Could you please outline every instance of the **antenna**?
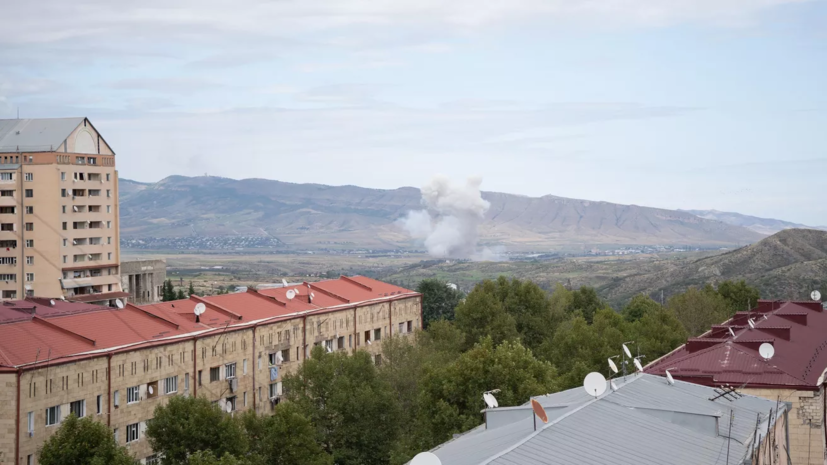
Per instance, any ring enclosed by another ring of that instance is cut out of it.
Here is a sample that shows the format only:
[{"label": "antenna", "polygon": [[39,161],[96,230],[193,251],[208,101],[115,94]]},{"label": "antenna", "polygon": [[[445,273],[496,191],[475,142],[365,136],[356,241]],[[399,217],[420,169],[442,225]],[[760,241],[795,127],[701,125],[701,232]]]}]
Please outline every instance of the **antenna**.
[{"label": "antenna", "polygon": [[[116,299],[115,302],[116,307],[119,309],[123,309],[124,307],[124,303],[120,299]],[[52,303],[54,302],[53,300]]]},{"label": "antenna", "polygon": [[755,324],[753,320],[754,319],[749,318],[748,320],[748,324],[750,328],[751,329],[755,329]]},{"label": "antenna", "polygon": [[423,452],[418,454],[411,460],[410,465],[442,465],[441,460],[434,454],[430,452]]},{"label": "antenna", "polygon": [[774,355],[775,351],[773,345],[769,343],[762,343],[759,348],[759,353],[764,360],[769,361]]},{"label": "antenna", "polygon": [[675,381],[668,369],[665,372],[667,380],[667,383],[670,385],[674,385],[675,383]]},{"label": "antenna", "polygon": [[732,337],[735,337],[735,334],[732,328],[730,327],[729,326],[728,330]]},{"label": "antenna", "polygon": [[609,366],[612,372],[613,372],[616,374],[617,374],[619,370],[618,369],[612,358],[609,358],[608,361]]},{"label": "antenna", "polygon": [[587,375],[584,380],[583,386],[587,393],[592,396],[596,398],[605,393],[607,386],[606,379],[601,373],[597,372],[592,372]]},{"label": "antenna", "polygon": [[817,290],[813,290],[810,295],[810,298],[814,301],[821,301],[821,293]]},{"label": "antenna", "polygon": [[286,296],[288,300],[292,300],[295,297],[296,293],[294,290],[290,289],[286,292]]}]

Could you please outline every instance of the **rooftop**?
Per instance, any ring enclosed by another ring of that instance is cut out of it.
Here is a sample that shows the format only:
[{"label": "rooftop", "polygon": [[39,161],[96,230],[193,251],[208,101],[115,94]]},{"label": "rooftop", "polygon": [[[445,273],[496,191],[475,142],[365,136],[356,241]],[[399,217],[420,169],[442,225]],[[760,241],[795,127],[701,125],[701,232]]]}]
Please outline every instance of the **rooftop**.
[{"label": "rooftop", "polygon": [[[529,403],[519,407],[485,409],[486,423],[432,450],[445,465],[581,463],[596,464],[615,464],[619,463],[693,465],[721,463],[725,449],[730,448],[731,463],[741,463],[753,447],[756,418],[760,418],[759,435],[765,436],[769,426],[779,417],[777,406],[783,414],[786,404],[750,396],[742,396],[736,400],[712,399],[716,394],[712,388],[679,381],[670,386],[664,378],[644,373],[616,379],[617,391],[610,390],[596,399],[579,388],[535,398],[545,409],[550,422],[544,424],[538,419],[535,432],[533,414]],[[729,436],[731,412],[734,419]]]},{"label": "rooftop", "polygon": [[[663,375],[666,369],[674,378],[710,386],[720,386],[724,385],[775,388],[817,389],[827,365],[827,342],[824,336],[827,331],[827,315],[820,302],[797,302],[759,301],[758,307],[749,312],[740,312],[720,325],[716,325],[699,337],[689,339],[686,344],[645,367],[647,373]],[[762,342],[774,345],[775,353],[771,360],[763,360],[758,351]],[[751,329],[749,323],[750,318],[754,323],[755,329]]]},{"label": "rooftop", "polygon": [[85,118],[81,117],[67,118],[19,119],[0,119],[0,153],[43,152],[49,152],[57,150],[60,146],[77,127],[82,124]]}]

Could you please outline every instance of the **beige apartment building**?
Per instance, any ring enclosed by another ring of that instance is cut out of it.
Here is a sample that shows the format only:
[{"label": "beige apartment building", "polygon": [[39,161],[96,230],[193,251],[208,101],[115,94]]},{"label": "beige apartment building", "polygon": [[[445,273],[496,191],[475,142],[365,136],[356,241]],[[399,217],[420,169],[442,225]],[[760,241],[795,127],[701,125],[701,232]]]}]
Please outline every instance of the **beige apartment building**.
[{"label": "beige apartment building", "polygon": [[33,298],[0,304],[0,463],[37,464],[37,450],[70,413],[100,421],[111,427],[119,444],[125,445],[142,464],[159,463],[145,436],[146,423],[153,418],[155,408],[175,395],[203,396],[231,413],[252,409],[260,413],[270,412],[283,396],[282,381],[286,374],[293,373],[318,345],[329,352],[367,350],[378,364],[382,362],[382,342],[390,336],[408,336],[421,327],[421,294],[364,277],[342,277],[338,279],[272,289],[206,297],[193,296],[188,299],[138,306],[128,304],[122,309],[83,303]]},{"label": "beige apartment building", "polygon": [[0,119],[0,300],[12,300],[35,296],[114,305],[114,300],[126,296],[122,291],[119,270],[118,180],[114,153],[87,118],[56,118],[52,119]]}]

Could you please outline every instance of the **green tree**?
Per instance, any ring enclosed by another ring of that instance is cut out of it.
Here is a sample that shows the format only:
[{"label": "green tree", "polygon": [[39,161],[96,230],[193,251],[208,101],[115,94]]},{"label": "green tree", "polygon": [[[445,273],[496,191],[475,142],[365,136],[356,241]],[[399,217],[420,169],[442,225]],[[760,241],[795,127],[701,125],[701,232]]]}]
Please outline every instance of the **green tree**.
[{"label": "green tree", "polygon": [[533,350],[540,346],[544,341],[553,336],[555,330],[565,317],[564,312],[555,312],[548,294],[533,282],[528,280],[523,281],[516,279],[508,280],[502,276],[496,281],[497,287],[497,294],[506,312],[514,318],[522,343]]},{"label": "green tree", "polygon": [[196,294],[192,281],[189,282],[188,293],[187,291],[188,296],[191,296]]},{"label": "green tree", "polygon": [[249,411],[242,416],[242,422],[251,445],[250,450],[251,454],[264,464],[271,465],[333,465],[332,456],[326,453],[316,441],[315,435],[316,431],[308,418],[304,416],[298,406],[289,402],[277,405],[272,415],[258,415],[253,411]]},{"label": "green tree", "polygon": [[610,308],[597,294],[596,290],[592,287],[587,286],[583,286],[576,291],[572,291],[572,300],[569,309],[569,313],[580,312],[588,323],[592,323],[595,313],[600,309]]},{"label": "green tree", "polygon": [[240,459],[227,453],[223,455],[220,459],[216,457],[212,451],[198,451],[188,457],[186,464],[191,465],[260,465],[257,463],[246,459]]},{"label": "green tree", "polygon": [[175,300],[182,300],[187,298],[188,297],[185,293],[183,289],[178,289],[176,294],[175,295]]},{"label": "green tree", "polygon": [[626,321],[633,322],[638,321],[646,315],[660,310],[661,306],[647,295],[643,294],[638,294],[633,297],[627,305],[623,308],[622,313]]},{"label": "green tree", "polygon": [[166,404],[157,406],[154,411],[154,419],[147,424],[146,435],[153,450],[162,455],[162,464],[167,465],[187,464],[187,456],[198,451],[211,451],[215,457],[222,457],[226,454],[242,457],[247,451],[247,439],[240,424],[229,415],[221,411],[218,405],[210,403],[206,398],[200,398],[180,396],[172,396]]},{"label": "green tree", "polygon": [[646,355],[648,361],[654,360],[668,353],[685,342],[687,337],[687,331],[671,310],[659,306],[656,310],[646,312],[642,318],[634,323],[632,327],[633,335],[629,338],[636,341],[640,347],[641,353]]},{"label": "green tree", "polygon": [[112,431],[103,424],[88,417],[79,419],[73,414],[63,420],[59,429],[43,444],[38,453],[38,463],[45,465],[134,465],[136,461],[124,447],[119,447],[115,442]]},{"label": "green tree", "polygon": [[422,385],[419,416],[420,432],[431,447],[451,438],[452,433],[459,433],[476,426],[483,421],[479,411],[485,407],[482,397],[483,392],[500,389],[496,396],[500,406],[520,405],[528,401],[530,396],[555,392],[558,388],[555,371],[551,364],[536,359],[528,348],[515,341],[508,341],[496,346],[491,338],[484,338],[481,342],[449,364],[429,365],[421,381]]},{"label": "green tree", "polygon": [[730,315],[738,311],[747,311],[755,308],[760,297],[760,292],[755,288],[748,286],[744,280],[736,282],[728,280],[718,283],[717,291],[720,296],[725,300],[729,308]]},{"label": "green tree", "polygon": [[497,345],[504,341],[516,339],[518,335],[515,318],[507,313],[498,297],[498,287],[496,283],[486,279],[476,287],[456,309],[456,325],[465,335],[465,348],[471,348],[485,337],[491,337],[493,341]]},{"label": "green tree", "polygon": [[686,292],[672,296],[667,303],[667,308],[671,310],[684,327],[690,336],[697,336],[708,330],[714,324],[718,324],[726,320],[730,314],[730,309],[726,300],[709,286],[702,290],[691,286]]},{"label": "green tree", "polygon": [[456,308],[464,297],[463,293],[448,286],[446,281],[435,279],[425,279],[418,284],[416,291],[422,294],[423,328],[427,328],[431,322],[442,319],[450,321],[454,319],[454,313]]},{"label": "green tree", "polygon": [[337,465],[376,465],[389,463],[391,447],[397,436],[399,414],[395,394],[387,383],[379,377],[372,355],[361,349],[350,356],[342,352],[326,353],[320,345],[312,350],[310,359],[304,361],[294,374],[286,376],[283,382],[288,400],[295,403],[316,428],[316,439],[327,453],[332,455]]}]

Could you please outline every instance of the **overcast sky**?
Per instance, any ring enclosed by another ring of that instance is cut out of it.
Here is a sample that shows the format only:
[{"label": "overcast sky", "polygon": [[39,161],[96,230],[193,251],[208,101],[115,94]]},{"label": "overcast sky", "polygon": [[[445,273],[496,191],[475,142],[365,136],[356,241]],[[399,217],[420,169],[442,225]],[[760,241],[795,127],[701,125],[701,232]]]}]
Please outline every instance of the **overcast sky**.
[{"label": "overcast sky", "polygon": [[483,176],[483,189],[536,196],[552,195],[671,208],[717,209],[827,226],[827,3],[817,0],[287,0],[182,1],[40,0],[3,2],[0,8],[0,117],[43,117],[88,116],[115,150],[121,177],[153,182],[172,174],[267,178],[288,181],[387,188],[424,185],[436,172],[461,180],[471,175]]}]

